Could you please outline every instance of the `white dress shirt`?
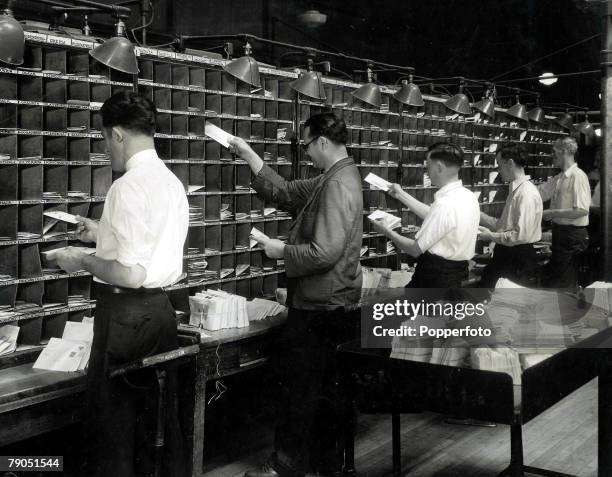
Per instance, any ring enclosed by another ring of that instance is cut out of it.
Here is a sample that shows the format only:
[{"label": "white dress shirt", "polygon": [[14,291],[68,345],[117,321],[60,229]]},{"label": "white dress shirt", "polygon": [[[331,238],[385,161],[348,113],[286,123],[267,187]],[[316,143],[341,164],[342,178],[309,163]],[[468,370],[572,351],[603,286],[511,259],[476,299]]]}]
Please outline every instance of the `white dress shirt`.
[{"label": "white dress shirt", "polygon": [[167,286],[175,282],[182,273],[184,243],[187,235],[189,220],[189,208],[184,187],[177,177],[167,168],[154,149],[142,150],[127,161],[125,174],[114,182],[109,189],[98,228],[96,256],[102,259],[115,260],[127,267],[139,265],[145,269],[146,277],[142,286],[146,288],[153,288]]},{"label": "white dress shirt", "polygon": [[[551,200],[550,209],[568,209],[579,208],[588,211],[590,207],[591,195],[591,191],[589,181],[587,175],[574,163],[569,168],[550,179],[545,183],[538,186],[543,201]],[[588,226],[588,215],[583,216],[575,219],[561,218],[552,218],[553,222],[560,225]]]},{"label": "white dress shirt", "polygon": [[462,261],[471,259],[474,255],[480,217],[479,205],[476,196],[469,190],[463,186],[460,180],[448,184],[438,190],[434,196],[434,201],[419,230],[416,235],[416,240],[422,252],[428,251],[433,254],[452,261]]},{"label": "white dress shirt", "polygon": [[507,198],[501,217],[496,222],[494,231],[500,234],[493,238],[495,242],[507,246],[535,243],[541,239],[541,225],[543,210],[542,199],[537,187],[526,177],[513,181],[510,185],[510,193]]}]

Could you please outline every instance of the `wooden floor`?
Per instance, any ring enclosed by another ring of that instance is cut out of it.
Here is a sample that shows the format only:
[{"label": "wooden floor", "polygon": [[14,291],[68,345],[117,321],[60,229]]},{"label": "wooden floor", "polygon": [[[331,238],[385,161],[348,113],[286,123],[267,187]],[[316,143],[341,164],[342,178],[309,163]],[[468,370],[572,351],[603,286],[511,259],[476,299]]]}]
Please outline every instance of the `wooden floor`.
[{"label": "wooden floor", "polygon": [[[452,425],[444,422],[444,417],[429,413],[402,416],[402,469],[404,474],[413,477],[462,477],[495,476],[507,466],[509,459],[509,427],[502,425],[492,428]],[[597,472],[597,383],[595,379],[523,427],[525,464],[584,477],[595,477]],[[356,465],[359,477],[382,477],[391,475],[391,424],[389,416],[377,415],[361,415],[358,420],[358,433],[356,443]],[[266,458],[272,450],[272,429],[265,429],[257,436],[251,437],[252,449],[230,458],[216,458],[209,462],[204,477],[241,477],[246,470],[255,466]]]}]

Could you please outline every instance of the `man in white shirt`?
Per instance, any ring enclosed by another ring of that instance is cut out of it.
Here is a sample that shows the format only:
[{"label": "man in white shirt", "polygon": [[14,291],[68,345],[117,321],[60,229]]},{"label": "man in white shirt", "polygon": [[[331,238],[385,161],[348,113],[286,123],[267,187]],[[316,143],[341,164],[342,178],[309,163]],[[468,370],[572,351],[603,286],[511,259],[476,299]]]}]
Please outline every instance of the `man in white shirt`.
[{"label": "man in white shirt", "polygon": [[429,147],[426,161],[427,169],[433,185],[439,187],[432,205],[426,205],[403,191],[400,185],[394,183],[389,190],[389,194],[400,201],[419,217],[423,219],[423,223],[414,240],[403,236],[386,227],[379,221],[374,222],[374,228],[388,237],[403,251],[417,258],[417,265],[415,273],[408,287],[415,288],[459,288],[468,277],[468,262],[474,255],[480,215],[478,202],[474,194],[462,185],[458,175],[463,162],[463,152],[460,147],[451,143],[436,143]]},{"label": "man in white shirt", "polygon": [[[148,375],[144,392],[126,384],[123,379],[107,380],[107,368],[177,348],[177,331],[173,307],[162,289],[178,280],[182,273],[183,249],[188,227],[188,204],[183,185],[156,154],[154,143],[156,109],[150,100],[132,92],[119,92],[107,100],[101,108],[103,131],[113,171],[125,173],[110,186],[99,224],[90,219],[81,218],[77,231],[82,242],[96,242],[96,255],[88,255],[74,247],[58,253],[58,265],[67,271],[86,270],[94,276],[97,301],[94,324],[94,338],[88,370],[89,421],[85,424],[90,433],[86,476],[134,476],[134,458],[148,443],[142,438],[135,447],[136,420],[139,415],[146,419],[155,414],[151,397],[155,395],[155,381]],[[166,457],[164,475],[184,476],[180,445],[180,430],[175,417],[170,411],[167,422]],[[176,392],[174,374],[169,375],[168,409],[172,410]],[[139,466],[147,465],[152,459],[145,458]]]},{"label": "man in white shirt", "polygon": [[493,257],[483,272],[480,284],[482,288],[493,288],[499,278],[507,278],[517,283],[526,284],[529,278],[529,273],[536,267],[537,257],[533,244],[541,239],[541,225],[543,209],[542,199],[538,190],[525,174],[524,169],[528,162],[528,156],[525,145],[513,143],[502,146],[496,157],[499,172],[504,182],[509,182],[509,193],[501,217],[498,219],[481,212],[479,239],[495,243]]},{"label": "man in white shirt", "polygon": [[543,219],[553,220],[552,241],[552,254],[551,259],[544,273],[543,284],[550,287],[567,287],[574,288],[577,283],[577,259],[588,247],[588,235],[587,228],[589,221],[588,216],[591,198],[590,184],[587,175],[577,165],[574,158],[578,148],[576,140],[570,136],[553,142],[553,153],[556,166],[560,168],[561,172],[538,187],[543,201],[550,201],[550,208],[543,211]]}]

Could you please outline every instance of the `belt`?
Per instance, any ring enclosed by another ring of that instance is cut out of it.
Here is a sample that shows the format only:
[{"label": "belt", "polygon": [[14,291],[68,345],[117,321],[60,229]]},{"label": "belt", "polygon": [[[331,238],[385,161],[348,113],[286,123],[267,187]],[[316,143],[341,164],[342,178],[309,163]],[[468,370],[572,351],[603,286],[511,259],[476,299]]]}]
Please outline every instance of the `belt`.
[{"label": "belt", "polygon": [[585,229],[589,226],[574,225],[570,224],[560,224],[553,222],[553,227],[560,228],[566,228],[581,229]]},{"label": "belt", "polygon": [[129,288],[106,284],[96,282],[96,289],[100,291],[105,293],[116,294],[156,294],[163,293],[163,288]]}]

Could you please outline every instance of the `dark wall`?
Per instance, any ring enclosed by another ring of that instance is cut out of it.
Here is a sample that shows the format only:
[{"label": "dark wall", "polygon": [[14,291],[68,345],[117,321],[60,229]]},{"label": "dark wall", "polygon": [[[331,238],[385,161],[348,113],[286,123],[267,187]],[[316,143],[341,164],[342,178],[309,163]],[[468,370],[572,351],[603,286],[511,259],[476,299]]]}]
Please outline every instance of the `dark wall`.
[{"label": "dark wall", "polygon": [[[216,1],[194,0],[154,0],[155,10],[151,31],[170,36],[150,36],[151,42],[164,41],[176,33],[193,35],[249,33],[286,42],[342,52],[394,64],[415,66],[419,75],[435,77],[460,76],[488,79],[579,41],[600,31],[599,17],[586,0],[400,0],[392,1],[352,0],[348,1],[324,0],[309,2],[298,0],[236,0]],[[503,78],[507,79],[537,75],[548,70],[558,73],[598,69],[599,38],[547,59],[525,67]],[[596,75],[577,79],[561,80],[549,89],[536,82],[516,84],[522,87],[542,91],[544,101],[563,101],[598,108],[599,79]],[[326,24],[314,30],[309,30],[298,23],[297,15],[313,6],[328,15]],[[261,60],[274,63],[285,50],[254,43],[254,55]],[[350,73],[365,65],[332,59],[335,67]],[[21,0],[17,9],[40,14],[41,8],[31,0]],[[108,17],[98,15],[91,18],[100,31],[111,26]],[[296,56],[285,56],[283,65],[304,64],[304,59]],[[398,75],[379,73],[379,81],[394,83]],[[220,40],[192,45],[213,47],[220,45]],[[139,18],[134,14],[128,22],[138,24]],[[240,42],[236,42],[236,54],[241,54]]]}]

